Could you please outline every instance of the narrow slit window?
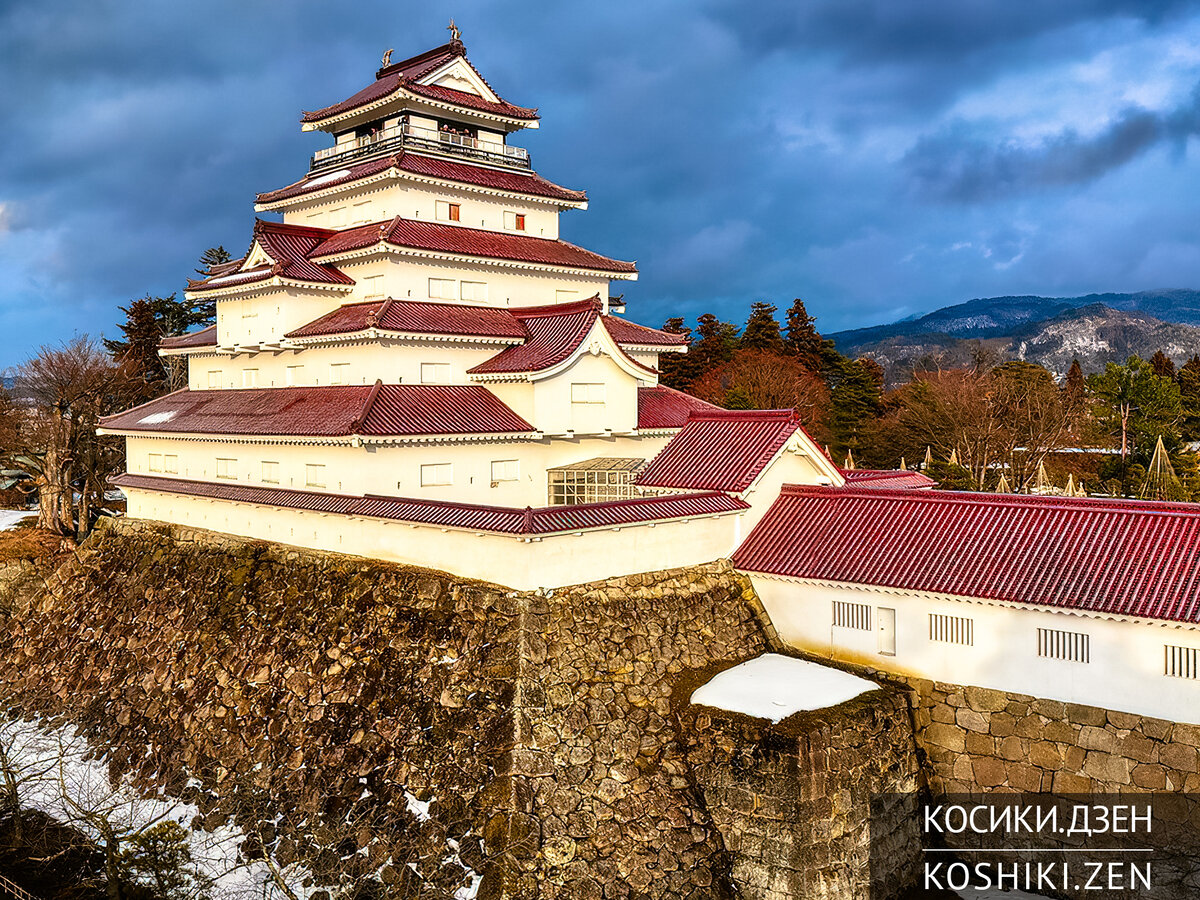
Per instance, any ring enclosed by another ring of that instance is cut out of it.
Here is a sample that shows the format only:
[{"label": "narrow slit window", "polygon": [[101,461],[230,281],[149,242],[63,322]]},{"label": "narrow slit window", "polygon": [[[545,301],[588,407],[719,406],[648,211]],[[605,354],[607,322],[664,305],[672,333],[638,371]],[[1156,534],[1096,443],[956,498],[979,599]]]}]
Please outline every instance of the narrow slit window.
[{"label": "narrow slit window", "polygon": [[832,602],[833,626],[837,627],[867,631],[871,630],[870,617],[870,605],[836,600]]},{"label": "narrow slit window", "polygon": [[1085,633],[1061,630],[1037,628],[1037,645],[1039,657],[1075,662],[1090,663],[1090,636]]},{"label": "narrow slit window", "polygon": [[929,640],[937,642],[958,644],[968,646],[973,646],[973,619],[966,617],[929,613]]},{"label": "narrow slit window", "polygon": [[1164,645],[1164,674],[1173,677],[1194,680],[1200,677],[1200,649],[1173,645]]}]

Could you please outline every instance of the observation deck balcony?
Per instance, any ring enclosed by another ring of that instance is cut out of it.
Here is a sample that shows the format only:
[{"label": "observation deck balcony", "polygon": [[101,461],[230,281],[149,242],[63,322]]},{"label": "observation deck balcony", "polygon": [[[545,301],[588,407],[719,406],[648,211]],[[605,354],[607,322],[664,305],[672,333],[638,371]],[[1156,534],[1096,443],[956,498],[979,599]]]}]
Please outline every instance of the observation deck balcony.
[{"label": "observation deck balcony", "polygon": [[438,131],[406,124],[401,124],[317,151],[311,158],[310,173],[321,171],[359,162],[406,148],[435,154],[468,159],[507,167],[529,169],[531,165],[528,150],[501,143],[480,140],[467,135]]}]

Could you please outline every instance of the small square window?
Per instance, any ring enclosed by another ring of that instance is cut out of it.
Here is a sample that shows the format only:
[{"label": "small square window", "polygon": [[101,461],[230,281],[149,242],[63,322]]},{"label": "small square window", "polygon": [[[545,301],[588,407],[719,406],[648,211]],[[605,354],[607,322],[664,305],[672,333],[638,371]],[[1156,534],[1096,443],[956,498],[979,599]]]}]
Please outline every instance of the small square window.
[{"label": "small square window", "polygon": [[449,384],[451,381],[451,364],[447,363],[421,363],[420,368],[420,379],[422,384]]},{"label": "small square window", "polygon": [[605,404],[605,383],[571,383],[571,402],[575,404]]},{"label": "small square window", "polygon": [[435,201],[435,216],[438,220],[455,222],[460,221],[461,215],[461,205],[457,203],[453,203],[445,201]]},{"label": "small square window", "polygon": [[163,472],[163,455],[155,453],[149,453],[148,470],[153,473],[159,473]]},{"label": "small square window", "polygon": [[429,278],[429,295],[430,299],[437,299],[454,300],[456,297],[456,284],[455,280],[449,279]]},{"label": "small square window", "polygon": [[462,300],[468,302],[486,302],[487,298],[487,284],[483,282],[464,281],[460,284],[460,295]]},{"label": "small square window", "polygon": [[291,386],[299,384],[301,380],[301,376],[303,365],[294,365],[292,366],[287,366],[285,372],[285,379],[286,385]]},{"label": "small square window", "polygon": [[168,454],[163,456],[163,472],[170,474],[178,474],[178,456],[175,454]]},{"label": "small square window", "polygon": [[519,480],[519,460],[496,460],[491,462],[491,481],[496,482],[515,481]]},{"label": "small square window", "polygon": [[321,464],[307,464],[305,468],[306,484],[307,487],[318,487],[322,488],[326,486],[325,465]]},{"label": "small square window", "polygon": [[220,385],[220,381],[221,371],[209,371],[207,374],[208,389],[217,389]]},{"label": "small square window", "polygon": [[513,230],[522,231],[526,230],[526,214],[513,211],[505,211],[504,216],[504,227],[509,230]]},{"label": "small square window", "polygon": [[348,384],[350,365],[349,363],[336,363],[330,365],[330,379],[329,383],[332,385],[343,385]]},{"label": "small square window", "polygon": [[258,369],[245,369],[243,372],[243,387],[256,387],[258,383]]},{"label": "small square window", "polygon": [[439,463],[437,464],[425,464],[420,466],[420,480],[421,486],[444,486],[452,484],[452,463]]},{"label": "small square window", "polygon": [[236,480],[236,459],[228,458],[217,458],[215,473],[217,478],[223,479]]},{"label": "small square window", "polygon": [[262,461],[262,475],[261,480],[265,483],[270,483],[275,484],[279,483],[279,470],[280,464],[276,461]]}]

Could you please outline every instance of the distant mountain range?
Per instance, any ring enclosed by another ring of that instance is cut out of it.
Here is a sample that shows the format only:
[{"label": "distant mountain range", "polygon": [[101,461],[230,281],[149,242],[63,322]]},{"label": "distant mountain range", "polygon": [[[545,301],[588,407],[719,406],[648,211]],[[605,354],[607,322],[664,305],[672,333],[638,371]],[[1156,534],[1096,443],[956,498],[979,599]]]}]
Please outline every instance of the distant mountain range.
[{"label": "distant mountain range", "polygon": [[947,367],[968,363],[979,342],[1006,359],[1020,359],[1038,363],[1061,376],[1077,357],[1086,373],[1100,369],[1109,361],[1121,362],[1134,353],[1147,358],[1160,349],[1180,365],[1200,350],[1200,291],[1178,289],[1121,294],[1109,293],[1070,298],[1016,296],[976,299],[887,325],[851,330],[828,335],[842,353],[853,357],[870,356],[883,366],[891,383],[904,382],[914,367],[936,365]]}]

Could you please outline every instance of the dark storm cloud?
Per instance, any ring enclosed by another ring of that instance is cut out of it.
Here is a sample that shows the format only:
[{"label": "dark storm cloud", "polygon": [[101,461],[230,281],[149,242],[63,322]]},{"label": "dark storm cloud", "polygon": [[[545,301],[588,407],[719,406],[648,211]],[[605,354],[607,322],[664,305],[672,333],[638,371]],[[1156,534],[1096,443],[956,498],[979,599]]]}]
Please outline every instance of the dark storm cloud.
[{"label": "dark storm cloud", "polygon": [[1071,130],[1032,146],[988,143],[963,134],[949,133],[922,138],[905,157],[904,163],[918,191],[934,198],[960,203],[970,203],[1011,195],[1027,194],[1045,188],[1085,183],[1105,175],[1161,142],[1179,144],[1200,131],[1200,86],[1184,106],[1164,114],[1136,108],[1123,110],[1100,134],[1086,138]]},{"label": "dark storm cloud", "polygon": [[[563,238],[640,264],[641,280],[624,288],[635,317],[650,324],[709,311],[741,321],[750,300],[765,298],[782,305],[803,294],[828,330],[875,321],[982,294],[1122,289],[1197,282],[1192,267],[1194,216],[1186,198],[1200,188],[1200,174],[1183,140],[1195,132],[1196,102],[1150,109],[1125,100],[1098,134],[1060,127],[1042,143],[1018,142],[1005,130],[1023,123],[1020,101],[1001,123],[959,116],[955,104],[1009,76],[1022,76],[1039,97],[1058,90],[1041,72],[1131,45],[1141,68],[1200,34],[1200,3],[1069,1],[1023,6],[986,0],[796,2],[719,0],[558,4],[369,0],[349,5],[309,0],[215,0],[201,4],[19,0],[0,8],[0,369],[45,341],[115,328],[117,306],[138,295],[179,291],[202,249],[220,242],[237,255],[250,241],[253,195],[300,178],[311,153],[329,138],[298,131],[298,112],[336,102],[369,82],[383,50],[395,46],[397,58],[445,41],[448,16],[459,19],[472,60],[508,100],[541,107],[543,128],[518,135],[546,177],[589,191],[589,211],[563,215]],[[1194,83],[1200,71],[1182,52],[1179,68]]]}]

